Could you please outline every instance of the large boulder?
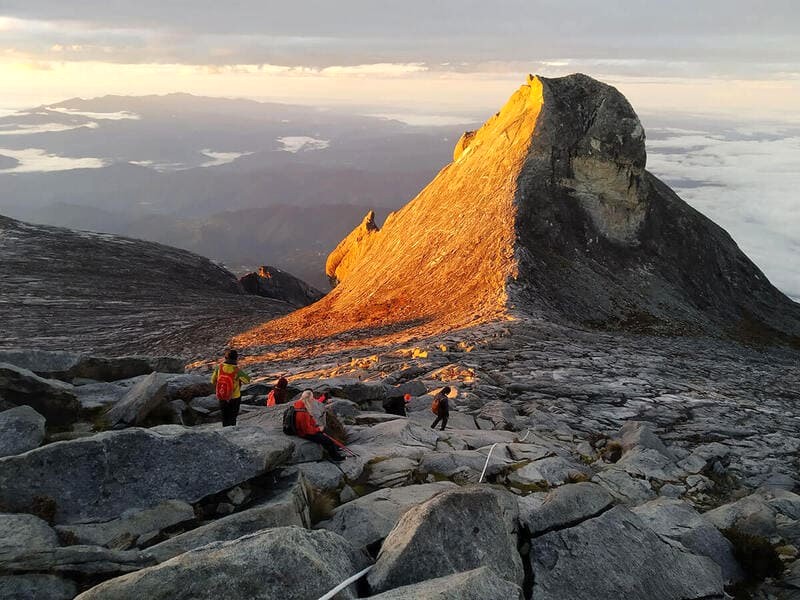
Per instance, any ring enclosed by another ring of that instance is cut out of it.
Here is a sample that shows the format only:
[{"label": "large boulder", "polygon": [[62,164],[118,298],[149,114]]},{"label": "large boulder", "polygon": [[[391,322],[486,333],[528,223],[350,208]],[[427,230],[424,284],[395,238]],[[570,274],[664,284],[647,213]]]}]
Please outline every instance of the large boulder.
[{"label": "large boulder", "polygon": [[0,459],[0,503],[14,511],[29,511],[35,502],[45,502],[53,508],[55,522],[62,524],[114,519],[130,508],[147,509],[167,500],[182,500],[191,503],[269,471],[287,459],[294,447],[291,439],[281,434],[270,434],[258,428],[240,427],[217,430],[199,430],[170,425],[147,429],[136,428],[99,434],[86,438],[50,444],[24,454]]},{"label": "large boulder", "polygon": [[374,568],[368,575],[369,588],[375,593],[484,566],[492,567],[502,579],[522,585],[524,576],[521,558],[517,550],[515,527],[518,516],[516,500],[507,492],[484,487],[468,487],[446,491],[405,513],[384,542]]},{"label": "large boulder", "polygon": [[617,501],[628,506],[634,506],[649,501],[657,496],[653,489],[651,484],[646,480],[634,478],[623,469],[613,465],[595,475],[592,480],[607,489]]},{"label": "large boulder", "polygon": [[620,429],[616,435],[623,450],[627,452],[635,449],[640,450],[653,450],[668,457],[672,457],[671,453],[659,438],[655,432],[655,427],[652,423],[641,421],[627,421]]},{"label": "large boulder", "polygon": [[342,536],[358,548],[372,548],[387,536],[405,512],[444,491],[458,487],[449,481],[428,484],[416,485],[393,489],[381,489],[336,508],[333,512],[329,520],[319,523],[318,527],[332,531]]},{"label": "large boulder", "polygon": [[77,592],[77,587],[73,582],[54,575],[36,574],[29,575],[0,576],[0,598],[11,600],[72,600]]},{"label": "large boulder", "polygon": [[6,362],[31,371],[42,377],[71,381],[76,378],[91,379],[99,381],[115,381],[148,374],[154,371],[172,373],[183,373],[185,361],[179,357],[159,356],[130,356],[114,357],[94,356],[80,353],[61,351],[48,351],[32,349],[8,349],[0,351],[0,362]]},{"label": "large boulder", "polygon": [[5,572],[20,574],[48,573],[68,575],[77,575],[90,578],[107,578],[134,571],[152,565],[153,561],[138,551],[121,551],[87,545],[72,545],[27,552],[0,564],[0,569]]},{"label": "large boulder", "polygon": [[553,490],[546,494],[533,494],[519,498],[520,510],[520,522],[527,530],[531,536],[537,536],[558,529],[568,527],[590,518],[597,516],[613,504],[614,500],[610,493],[601,486],[587,482],[564,485]]},{"label": "large boulder", "polygon": [[191,505],[181,500],[167,500],[151,508],[141,509],[129,509],[123,512],[119,518],[107,521],[56,526],[57,531],[66,537],[74,539],[76,543],[120,548],[138,545],[141,538],[149,539],[152,534],[195,518],[195,513]]},{"label": "large boulder", "polygon": [[279,484],[280,488],[269,497],[261,500],[254,506],[210,522],[171,538],[147,549],[146,553],[158,562],[163,562],[185,552],[205,545],[212,542],[233,540],[263,529],[288,526],[310,527],[310,517],[307,497],[302,476],[295,476]]},{"label": "large boulder", "polygon": [[189,401],[197,397],[206,397],[215,393],[215,386],[211,384],[211,379],[209,376],[196,373],[175,374],[170,374],[167,378],[167,388],[166,392],[167,400],[180,400]]},{"label": "large boulder", "polygon": [[510,485],[518,487],[524,490],[539,487],[548,487],[560,485],[573,481],[591,478],[592,471],[587,467],[575,461],[559,456],[553,456],[534,461],[515,471],[508,477]]},{"label": "large boulder", "polygon": [[477,483],[484,468],[486,466],[485,476],[491,478],[509,468],[512,463],[502,452],[493,452],[487,463],[488,448],[481,451],[469,450],[462,450],[447,452],[431,452],[424,455],[419,466],[419,474],[434,478],[448,478],[460,483]]},{"label": "large boulder", "polygon": [[132,387],[119,402],[115,403],[104,415],[104,419],[111,428],[118,428],[143,424],[152,411],[166,401],[168,383],[166,375],[154,372]]},{"label": "large boulder", "polygon": [[797,532],[800,519],[800,495],[779,488],[763,488],[735,502],[718,507],[703,514],[704,517],[719,529],[735,529],[747,534],[769,538],[776,536],[782,537],[796,544],[800,544],[800,536]]},{"label": "large boulder", "polygon": [[57,534],[46,522],[36,516],[24,514],[0,514],[0,572],[3,564],[14,560],[27,553],[48,550],[59,545]]},{"label": "large boulder", "polygon": [[57,380],[43,378],[28,370],[8,363],[0,363],[0,394],[4,400],[13,404],[30,406],[46,418],[48,425],[53,426],[71,424],[77,420],[81,408],[72,386]]},{"label": "large boulder", "polygon": [[30,407],[24,405],[0,412],[0,458],[25,452],[38,447],[44,440],[46,419]]},{"label": "large boulder", "polygon": [[534,580],[533,597],[539,600],[594,600],[598,598],[617,598],[623,589],[627,597],[653,600],[723,599],[725,595],[720,567],[710,559],[692,554],[679,544],[666,542],[625,507],[617,506],[596,518],[587,520],[576,526],[546,534],[531,541],[530,557]]},{"label": "large boulder", "polygon": [[0,573],[7,573],[17,575],[28,575],[44,572],[93,576],[114,575],[135,570],[152,563],[152,560],[134,552],[118,552],[94,546],[77,545],[60,547],[57,534],[48,524],[33,515],[13,514],[0,514]]},{"label": "large boulder", "polygon": [[683,501],[666,498],[659,498],[632,509],[634,513],[640,517],[647,526],[660,535],[679,542],[693,553],[710,558],[719,565],[726,583],[733,583],[744,578],[744,574],[733,553],[732,545],[713,524]]},{"label": "large boulder", "polygon": [[[215,543],[187,552],[161,564],[105,582],[78,596],[78,600],[127,600],[134,598],[153,600],[216,600],[223,598],[230,600],[306,600],[320,597],[344,580],[361,570],[369,563],[367,557],[354,549],[341,537],[326,531],[310,531],[296,527],[282,527],[261,531],[232,541]],[[357,595],[352,587],[336,596],[342,599],[355,599]]]},{"label": "large boulder", "polygon": [[490,567],[481,567],[471,571],[446,576],[394,589],[374,596],[369,596],[370,600],[429,600],[433,598],[437,600],[523,600],[523,592],[519,586],[501,578]]}]

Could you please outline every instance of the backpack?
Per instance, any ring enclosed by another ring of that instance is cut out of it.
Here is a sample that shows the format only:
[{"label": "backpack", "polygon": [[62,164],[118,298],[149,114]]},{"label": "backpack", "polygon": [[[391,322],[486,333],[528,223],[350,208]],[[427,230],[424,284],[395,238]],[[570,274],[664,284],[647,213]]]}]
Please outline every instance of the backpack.
[{"label": "backpack", "polygon": [[296,425],[295,418],[297,410],[292,403],[286,409],[283,415],[283,430],[284,434],[293,436],[297,435]]},{"label": "backpack", "polygon": [[440,400],[440,396],[438,393],[434,398],[431,407],[432,412],[438,416],[439,406]]},{"label": "backpack", "polygon": [[274,387],[269,393],[267,397],[266,404],[266,406],[275,406],[276,404],[275,391]]},{"label": "backpack", "polygon": [[232,399],[236,384],[236,380],[238,376],[238,368],[232,373],[226,373],[223,369],[223,365],[220,364],[216,384],[216,396],[219,401],[226,402]]}]

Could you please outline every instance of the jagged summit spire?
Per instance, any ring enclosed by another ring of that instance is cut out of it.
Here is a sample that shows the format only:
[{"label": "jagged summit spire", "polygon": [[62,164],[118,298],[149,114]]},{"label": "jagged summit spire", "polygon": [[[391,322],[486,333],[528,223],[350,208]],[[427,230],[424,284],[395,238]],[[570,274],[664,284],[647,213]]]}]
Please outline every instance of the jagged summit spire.
[{"label": "jagged summit spire", "polygon": [[584,74],[551,79],[531,75],[478,131],[465,133],[455,146],[453,159],[416,198],[388,218],[379,231],[371,214],[331,253],[325,269],[337,287],[317,304],[240,336],[236,343],[258,345],[268,339],[335,336],[358,330],[425,335],[512,316],[533,315],[581,325],[678,333],[730,334],[746,320],[774,337],[800,335],[800,308],[775,289],[722,229],[686,205],[668,187],[646,171],[645,132],[633,108],[619,91]]}]

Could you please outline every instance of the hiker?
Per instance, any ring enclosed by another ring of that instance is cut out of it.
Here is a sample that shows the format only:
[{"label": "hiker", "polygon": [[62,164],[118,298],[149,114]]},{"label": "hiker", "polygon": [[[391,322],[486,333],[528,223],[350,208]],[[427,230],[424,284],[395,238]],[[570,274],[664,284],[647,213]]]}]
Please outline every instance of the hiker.
[{"label": "hiker", "polygon": [[280,377],[273,388],[269,393],[267,397],[266,404],[268,406],[273,406],[287,403],[287,394],[288,380],[284,377]]},{"label": "hiker", "polygon": [[435,395],[432,404],[432,410],[437,416],[430,428],[435,428],[437,424],[441,421],[441,430],[444,431],[448,422],[449,414],[449,404],[448,395],[451,391],[451,387],[445,387]]},{"label": "hiker", "polygon": [[383,401],[383,408],[386,413],[405,417],[407,416],[406,405],[411,399],[411,394],[405,394],[403,398],[399,397],[389,398]]},{"label": "hiker", "polygon": [[296,435],[317,443],[323,446],[328,452],[333,461],[339,462],[345,459],[336,443],[324,433],[325,423],[325,404],[314,398],[312,390],[307,390],[302,393],[301,398],[293,404],[295,411],[295,427]]},{"label": "hiker", "polygon": [[241,398],[241,383],[249,383],[251,379],[249,375],[237,367],[238,353],[235,349],[228,349],[225,354],[223,362],[215,367],[211,380],[212,385],[214,385],[222,416],[222,427],[235,426],[240,408]]}]

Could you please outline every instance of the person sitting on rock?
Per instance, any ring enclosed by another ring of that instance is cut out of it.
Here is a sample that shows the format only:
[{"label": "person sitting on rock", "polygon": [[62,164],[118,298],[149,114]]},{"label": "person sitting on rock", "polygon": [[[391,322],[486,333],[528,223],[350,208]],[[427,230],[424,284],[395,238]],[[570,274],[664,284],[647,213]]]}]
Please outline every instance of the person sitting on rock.
[{"label": "person sitting on rock", "polygon": [[273,406],[287,403],[287,394],[288,380],[284,377],[280,377],[273,388],[269,393],[267,397],[266,404],[268,406]]},{"label": "person sitting on rock", "polygon": [[441,431],[445,430],[449,416],[449,403],[448,396],[451,390],[451,387],[445,387],[435,395],[432,405],[432,410],[437,416],[430,428],[435,428],[437,424],[441,421]]},{"label": "person sitting on rock", "polygon": [[407,416],[406,405],[411,399],[410,394],[406,394],[403,398],[399,397],[388,398],[382,402],[385,413],[406,417]]},{"label": "person sitting on rock", "polygon": [[328,436],[324,432],[326,415],[324,403],[317,400],[311,390],[307,390],[302,393],[301,398],[294,403],[295,413],[295,425],[296,435],[319,444],[327,450],[332,460],[338,462],[345,459],[335,442]]},{"label": "person sitting on rock", "polygon": [[[222,427],[235,426],[239,412],[241,401],[241,383],[249,383],[251,380],[250,376],[238,367],[238,352],[232,348],[225,352],[224,362],[215,367],[211,380],[212,385],[215,385],[222,415]],[[224,397],[229,395],[229,399]]]}]

